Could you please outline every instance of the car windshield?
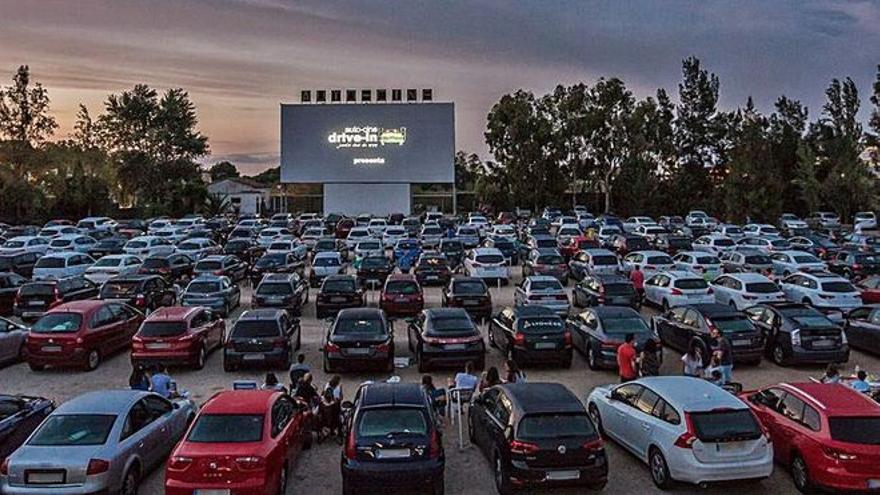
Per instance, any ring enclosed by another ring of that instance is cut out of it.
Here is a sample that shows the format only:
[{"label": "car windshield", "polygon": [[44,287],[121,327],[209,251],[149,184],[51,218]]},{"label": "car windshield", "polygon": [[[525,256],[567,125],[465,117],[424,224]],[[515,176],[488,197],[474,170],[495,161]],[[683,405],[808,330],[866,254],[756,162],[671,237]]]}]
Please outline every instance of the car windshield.
[{"label": "car windshield", "polygon": [[355,280],[331,279],[325,281],[322,287],[322,292],[328,292],[326,293],[334,292],[338,293],[342,292],[347,293],[354,292],[356,289]]},{"label": "car windshield", "polygon": [[185,321],[145,321],[142,325],[138,333],[140,336],[151,337],[165,337],[181,335],[188,329]]},{"label": "car windshield", "polygon": [[102,298],[107,299],[126,297],[133,295],[138,290],[140,283],[136,281],[116,281],[110,280],[103,285],[100,293]]},{"label": "car windshield", "polygon": [[222,262],[218,260],[210,260],[208,261],[201,261],[195,265],[195,271],[216,271],[222,269]]},{"label": "car windshield", "polygon": [[184,242],[180,244],[179,243],[178,248],[179,250],[183,250],[192,251],[201,249],[202,247],[199,243],[191,242]]},{"label": "car windshield", "polygon": [[[282,253],[276,254],[268,254],[261,257],[255,264],[255,266],[260,268],[281,265],[286,262],[286,254]],[[212,269],[210,268],[204,268],[207,269]],[[200,262],[199,266],[202,264]]]},{"label": "car windshield", "polygon": [[277,337],[281,334],[276,322],[273,318],[272,320],[239,320],[234,326],[232,332],[232,336],[236,338],[250,338],[273,337]]},{"label": "car windshield", "polygon": [[564,260],[562,256],[556,255],[541,255],[537,257],[536,262],[537,264],[550,265],[559,265],[564,264]]},{"label": "car windshield", "polygon": [[490,264],[496,264],[504,262],[504,257],[499,254],[483,254],[475,257],[475,261],[479,263]]},{"label": "car windshield", "polygon": [[425,415],[421,409],[409,407],[405,408],[371,408],[363,411],[360,415],[357,430],[358,436],[365,437],[379,437],[386,438],[390,436],[405,434],[416,435],[426,435],[428,426]]},{"label": "car windshield", "polygon": [[367,257],[362,260],[361,266],[365,268],[380,268],[385,267],[388,263],[386,258],[382,257]]},{"label": "car windshield", "polygon": [[392,294],[412,295],[420,293],[419,286],[415,282],[409,281],[388,281],[385,287],[385,292]]},{"label": "car windshield", "polygon": [[803,315],[790,317],[799,327],[806,328],[827,328],[836,326],[828,318],[821,314],[813,314],[809,315]]},{"label": "car windshield", "polygon": [[313,266],[326,267],[341,266],[341,263],[339,259],[335,257],[319,257],[314,259]]},{"label": "car windshield", "polygon": [[585,437],[596,437],[597,434],[592,422],[586,414],[541,414],[537,415],[526,415],[519,423],[516,435],[519,440],[546,440],[560,438]]},{"label": "car windshield", "polygon": [[457,235],[462,236],[477,236],[478,234],[476,229],[468,228],[462,228],[458,230]]},{"label": "car windshield", "polygon": [[442,233],[442,229],[439,227],[430,226],[432,227],[425,227],[422,231],[422,235],[438,235]]},{"label": "car windshield", "polygon": [[16,240],[10,240],[3,244],[4,249],[5,248],[21,248],[25,246],[25,242],[24,241]]},{"label": "car windshield", "polygon": [[814,256],[810,255],[797,255],[793,257],[796,263],[820,263],[820,260]]},{"label": "car windshield", "polygon": [[762,431],[749,409],[729,410],[705,412],[690,412],[690,418],[696,437],[703,442],[715,442],[730,441],[736,439],[756,439],[762,435]]},{"label": "car windshield", "polygon": [[538,248],[555,248],[557,245],[557,241],[554,239],[537,239],[534,245]]},{"label": "car windshield", "polygon": [[35,333],[71,333],[79,330],[82,320],[82,315],[75,313],[62,313],[49,313],[44,315],[35,323],[30,330]]},{"label": "car windshield", "polygon": [[679,279],[674,282],[674,287],[679,289],[690,290],[699,290],[708,288],[708,283],[704,279],[700,278],[694,278],[692,279]]},{"label": "car windshield", "polygon": [[203,443],[244,443],[261,441],[264,419],[264,415],[230,414],[200,414],[196,420],[187,438],[188,442]]},{"label": "car windshield", "polygon": [[622,296],[631,295],[635,293],[634,287],[628,283],[609,283],[603,285],[605,295],[610,296]]},{"label": "car windshield", "polygon": [[122,260],[121,258],[115,258],[103,257],[96,262],[93,266],[96,267],[117,267],[121,264]]},{"label": "car windshield", "polygon": [[320,250],[336,250],[336,242],[333,240],[320,240],[315,245],[315,249]]},{"label": "car windshield", "polygon": [[602,321],[604,330],[608,334],[622,334],[624,335],[630,333],[646,333],[650,332],[650,328],[641,317],[622,317],[618,318],[604,318]]},{"label": "car windshield", "polygon": [[103,445],[106,441],[117,417],[116,415],[85,414],[53,414],[48,417],[28,441],[28,445],[39,446],[76,446]]},{"label": "car windshield", "polygon": [[35,268],[65,268],[65,259],[56,257],[42,257],[35,263]]},{"label": "car windshield", "polygon": [[287,295],[292,294],[293,291],[291,285],[288,283],[269,283],[265,282],[258,285],[256,293],[259,295]]},{"label": "car windshield", "polygon": [[790,243],[786,240],[782,239],[775,239],[768,242],[776,249],[786,249],[790,247]]},{"label": "car windshield", "polygon": [[334,329],[334,334],[354,334],[381,335],[385,333],[385,328],[381,319],[377,318],[357,318],[343,317],[337,319]]},{"label": "car windshield", "polygon": [[530,286],[530,290],[535,291],[562,291],[563,289],[561,284],[558,280],[552,279],[546,280],[533,280]]},{"label": "car windshield", "polygon": [[826,292],[835,293],[845,293],[856,292],[855,288],[850,282],[842,281],[837,281],[835,282],[828,282],[822,283],[822,290]]},{"label": "car windshield", "polygon": [[751,293],[765,294],[781,292],[779,288],[775,283],[769,282],[755,282],[753,283],[749,283],[745,285],[746,292]]},{"label": "car windshield", "polygon": [[22,286],[19,290],[19,295],[23,297],[32,296],[51,296],[57,284],[47,283],[29,283]]},{"label": "car windshield", "polygon": [[200,294],[213,293],[221,291],[221,286],[219,282],[209,281],[211,282],[203,282],[195,281],[190,283],[186,290],[187,293]]},{"label": "car windshield", "polygon": [[528,317],[519,320],[518,325],[518,330],[527,333],[560,333],[564,331],[565,325],[561,318],[555,317]]},{"label": "car windshield", "polygon": [[418,248],[419,246],[417,242],[410,241],[408,242],[400,242],[397,244],[397,248],[403,250],[419,249]]},{"label": "car windshield", "polygon": [[246,250],[250,245],[247,241],[229,241],[224,247],[225,252],[238,252]]},{"label": "car windshield", "polygon": [[58,240],[53,240],[50,244],[51,247],[64,247],[69,246],[74,241],[70,239],[56,239]]},{"label": "car windshield", "polygon": [[463,244],[457,241],[444,241],[440,247],[440,251],[446,253],[455,253],[462,252],[464,249]]},{"label": "car windshield", "polygon": [[142,267],[149,269],[156,269],[163,268],[167,267],[168,263],[166,259],[162,258],[149,258],[143,261]]},{"label": "car windshield", "polygon": [[357,249],[362,251],[366,251],[381,250],[381,245],[377,242],[362,242],[358,244]]},{"label": "car windshield", "polygon": [[598,266],[613,265],[617,265],[618,261],[616,257],[611,255],[596,255],[591,257],[594,265]]},{"label": "car windshield", "polygon": [[482,295],[486,293],[487,287],[483,281],[461,281],[453,283],[453,294]]},{"label": "car windshield", "polygon": [[865,417],[828,417],[831,438],[836,441],[847,443],[865,445],[880,445],[880,417],[876,416],[869,416]]},{"label": "car windshield", "polygon": [[744,262],[748,264],[755,265],[766,265],[772,263],[771,259],[767,256],[763,255],[749,255],[744,257]]},{"label": "car windshield", "polygon": [[718,329],[725,333],[741,333],[750,332],[754,330],[753,324],[749,318],[739,315],[730,315],[728,316],[712,318],[711,320]]}]

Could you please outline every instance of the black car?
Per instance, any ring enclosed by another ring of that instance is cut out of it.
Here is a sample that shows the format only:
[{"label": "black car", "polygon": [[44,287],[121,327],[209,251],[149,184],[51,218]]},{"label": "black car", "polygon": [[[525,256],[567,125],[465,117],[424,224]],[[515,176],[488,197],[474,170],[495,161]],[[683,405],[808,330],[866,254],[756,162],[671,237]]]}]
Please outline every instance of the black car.
[{"label": "black car", "polygon": [[257,365],[287,369],[290,365],[293,353],[301,347],[301,334],[300,321],[289,316],[286,311],[278,309],[256,309],[245,311],[234,324],[226,340],[223,350],[223,371],[232,371],[244,366]]},{"label": "black car", "polygon": [[880,254],[874,253],[867,253],[859,251],[849,250],[838,252],[828,263],[829,270],[833,272],[841,275],[851,280],[855,278],[863,278],[871,275],[880,273]]},{"label": "black car", "polygon": [[772,359],[777,365],[784,366],[792,364],[846,362],[849,357],[849,348],[842,329],[817,310],[809,306],[796,303],[777,303],[775,304],[761,304],[745,309],[745,313],[764,334],[766,355]]},{"label": "black car", "polygon": [[617,348],[624,342],[626,334],[634,334],[636,347],[640,349],[649,340],[654,340],[658,345],[658,358],[662,363],[662,351],[660,345],[660,340],[637,311],[631,308],[606,306],[588,309],[568,319],[566,323],[568,328],[571,333],[573,346],[580,352],[587,357],[589,367],[594,370],[605,368],[617,368]]},{"label": "black car", "polygon": [[652,249],[650,242],[644,237],[632,234],[620,234],[613,236],[609,243],[608,248],[614,251],[621,256],[625,255],[631,252],[640,251],[644,251]]},{"label": "black car", "polygon": [[393,329],[382,310],[375,308],[353,308],[341,310],[329,327],[324,339],[323,352],[323,368],[325,372],[331,373],[339,369],[366,368],[379,368],[387,372],[394,371],[394,348]]},{"label": "black car", "polygon": [[27,278],[31,278],[33,273],[34,266],[40,256],[37,252],[24,252],[22,253],[14,253],[0,254],[0,272],[13,272]]},{"label": "black car", "polygon": [[444,255],[437,253],[424,253],[419,258],[414,267],[414,272],[421,286],[433,284],[446,284],[450,279],[452,274],[449,262]]},{"label": "black car", "polygon": [[203,274],[210,274],[216,276],[224,276],[237,283],[245,279],[248,273],[248,265],[242,261],[237,256],[231,255],[209,255],[198,261],[193,268],[193,273],[197,276]]},{"label": "black car", "polygon": [[390,492],[402,488],[413,489],[420,493],[439,495],[445,494],[444,485],[445,455],[442,442],[442,428],[438,423],[430,399],[418,384],[408,383],[373,383],[361,386],[353,402],[344,404],[344,426],[348,433],[341,457],[343,494]]},{"label": "black car", "polygon": [[0,316],[12,316],[14,313],[14,306],[18,290],[21,286],[28,282],[26,278],[16,273],[8,272],[0,272]]},{"label": "black car", "polygon": [[357,271],[357,278],[360,285],[364,287],[368,287],[381,288],[384,284],[387,277],[393,272],[394,268],[388,257],[372,255],[374,256],[368,256],[362,259]]},{"label": "black car", "polygon": [[577,307],[608,306],[627,306],[636,308],[640,306],[639,298],[631,281],[627,278],[620,275],[604,274],[586,274],[582,280],[575,285],[573,293],[573,304]]},{"label": "black car", "polygon": [[181,254],[172,254],[170,255],[150,256],[145,259],[138,273],[150,275],[161,275],[168,283],[179,283],[192,279],[193,273],[194,263],[188,256]]},{"label": "black car", "polygon": [[496,487],[501,495],[513,494],[515,488],[526,486],[546,487],[569,486],[581,486],[600,490],[607,484],[608,464],[603,442],[583,405],[569,389],[559,383],[514,383],[492,387],[476,398],[468,411],[468,430],[471,441],[480,448],[493,468]]},{"label": "black car", "polygon": [[731,343],[734,362],[759,363],[764,351],[764,341],[762,333],[746,315],[729,306],[717,304],[695,304],[672,308],[668,312],[652,317],[652,327],[664,344],[681,352],[686,352],[693,341],[696,345],[704,364],[709,363],[713,345],[711,334],[713,328],[718,328]]},{"label": "black car", "polygon": [[573,352],[570,334],[561,318],[549,308],[542,306],[517,306],[504,308],[490,320],[488,331],[490,345],[499,349],[503,355],[508,356],[519,364],[534,362],[558,364],[566,368],[571,366]]},{"label": "black car", "polygon": [[251,238],[240,238],[230,240],[223,246],[222,254],[234,255],[246,263],[252,264],[263,255],[266,249],[256,244]]},{"label": "black car", "polygon": [[19,288],[18,296],[14,308],[14,315],[25,321],[36,321],[47,311],[61,304],[73,301],[96,298],[99,290],[98,286],[83,277],[79,276],[55,280],[45,280],[26,283]]},{"label": "black car", "polygon": [[5,459],[23,444],[30,435],[55,408],[54,401],[45,398],[19,395],[0,394],[0,459]]},{"label": "black car", "polygon": [[177,303],[179,289],[170,284],[163,278],[157,275],[119,275],[109,279],[100,287],[99,299],[119,300],[145,313],[151,312],[161,307],[172,306]]},{"label": "black car", "polygon": [[269,307],[286,309],[295,315],[300,316],[304,305],[308,303],[309,293],[308,283],[295,273],[273,273],[267,275],[260,281],[255,290],[252,299],[253,308],[264,307]]},{"label": "black car", "polygon": [[485,247],[494,248],[498,249],[511,266],[519,265],[519,259],[520,253],[517,244],[512,240],[506,237],[498,236],[491,236],[483,241],[482,245]]},{"label": "black car", "polygon": [[322,283],[315,300],[316,312],[316,317],[320,319],[330,316],[335,316],[340,310],[350,308],[362,307],[365,303],[364,293],[353,276],[349,275],[334,275],[326,277]]},{"label": "black car", "polygon": [[484,280],[478,277],[472,277],[456,276],[450,280],[450,282],[444,289],[442,293],[441,299],[443,307],[460,307],[467,311],[474,318],[480,320],[485,320],[491,317],[493,304],[490,291]]},{"label": "black car", "polygon": [[333,237],[325,237],[317,240],[311,251],[313,255],[322,252],[336,252],[340,254],[343,259],[348,259],[349,255],[348,249],[344,240]]},{"label": "black car", "polygon": [[688,251],[692,249],[692,239],[688,236],[673,234],[660,234],[654,241],[654,248],[661,251],[665,252],[671,256],[676,254],[680,251]]},{"label": "black car", "polygon": [[460,266],[463,261],[465,251],[465,247],[461,240],[454,239],[441,239],[438,250],[442,254],[446,257],[450,267],[454,269]]},{"label": "black car", "polygon": [[123,254],[123,248],[129,239],[124,237],[114,236],[99,241],[92,247],[88,249],[87,253],[94,259],[98,259],[106,255],[110,255]]},{"label": "black car", "polygon": [[305,264],[301,259],[292,253],[282,253],[274,252],[265,254],[258,259],[249,269],[248,274],[252,284],[256,286],[265,275],[269,273],[295,273],[302,277],[305,270]]},{"label": "black car", "polygon": [[478,369],[484,369],[486,348],[481,333],[467,312],[460,308],[436,308],[424,310],[409,322],[407,332],[409,350],[415,355],[419,372],[426,372],[432,365],[441,366],[462,366],[470,361]]},{"label": "black car", "polygon": [[880,355],[880,306],[874,305],[872,306],[866,306],[855,309],[848,313],[845,324],[845,332],[850,345],[855,348],[874,354]]}]

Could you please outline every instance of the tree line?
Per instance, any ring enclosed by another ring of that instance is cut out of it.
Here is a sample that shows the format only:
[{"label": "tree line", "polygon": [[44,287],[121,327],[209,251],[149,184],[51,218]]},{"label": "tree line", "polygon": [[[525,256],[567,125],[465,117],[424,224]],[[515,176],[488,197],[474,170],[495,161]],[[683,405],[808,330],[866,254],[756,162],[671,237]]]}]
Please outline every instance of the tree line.
[{"label": "tree line", "polygon": [[482,162],[476,154],[456,154],[457,189],[474,191],[480,203],[498,210],[571,206],[572,201],[588,204],[594,211],[624,214],[682,214],[695,207],[735,220],[774,220],[783,212],[803,214],[826,208],[850,219],[855,211],[878,208],[878,177],[880,158],[877,153],[880,131],[880,65],[870,100],[872,107],[866,132],[857,116],[861,102],[856,86],[850,78],[832,80],[825,92],[825,102],[816,120],[810,121],[807,108],[799,101],[780,95],[769,115],[757,111],[751,98],[734,111],[718,110],[720,78],[702,67],[699,59],[692,57],[684,59],[676,104],[662,87],[646,98],[637,99],[620,78],[602,78],[591,85],[584,83],[558,87],[541,97],[523,89],[503,96],[489,111],[485,139],[494,160]]}]

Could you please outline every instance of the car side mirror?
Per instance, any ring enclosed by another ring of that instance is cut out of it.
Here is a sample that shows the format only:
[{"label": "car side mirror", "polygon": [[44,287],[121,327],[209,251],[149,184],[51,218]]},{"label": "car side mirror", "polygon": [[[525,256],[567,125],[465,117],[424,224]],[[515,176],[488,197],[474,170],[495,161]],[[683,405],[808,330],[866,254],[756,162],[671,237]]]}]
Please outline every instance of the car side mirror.
[{"label": "car side mirror", "polygon": [[349,410],[353,409],[354,405],[353,402],[349,401],[345,401],[341,403],[341,408],[344,410]]}]

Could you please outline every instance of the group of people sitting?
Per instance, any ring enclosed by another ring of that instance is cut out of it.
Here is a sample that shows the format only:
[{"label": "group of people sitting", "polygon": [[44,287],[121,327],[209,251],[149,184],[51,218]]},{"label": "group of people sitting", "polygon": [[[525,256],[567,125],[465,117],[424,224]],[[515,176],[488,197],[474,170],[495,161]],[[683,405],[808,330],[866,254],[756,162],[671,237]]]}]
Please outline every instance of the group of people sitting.
[{"label": "group of people sitting", "polygon": [[504,366],[504,379],[497,368],[493,366],[482,372],[480,376],[474,374],[474,363],[470,362],[466,363],[463,371],[457,373],[447,381],[447,389],[435,387],[432,375],[423,375],[421,382],[423,388],[432,402],[432,406],[441,419],[445,419],[446,408],[451,395],[458,393],[461,400],[466,401],[465,397],[469,397],[490,387],[506,383],[526,382],[526,376],[514,360],[508,359]]},{"label": "group of people sitting", "polygon": [[868,395],[876,400],[880,401],[880,393],[872,388],[871,384],[868,380],[868,375],[866,371],[857,368],[854,377],[842,377],[838,365],[829,362],[824,374],[819,380],[822,383],[838,383],[847,385],[857,391]]},{"label": "group of people sitting", "polygon": [[[314,384],[310,368],[305,363],[305,354],[298,354],[296,363],[292,365],[289,372],[290,382],[290,395],[308,404],[317,419],[315,428],[319,442],[334,436],[340,444],[342,440],[342,412],[343,392],[340,375],[333,375],[319,393]],[[262,388],[286,391],[273,373],[268,373]]]},{"label": "group of people sitting", "polygon": [[134,390],[152,391],[168,399],[174,398],[178,395],[176,383],[172,379],[168,373],[167,368],[164,364],[159,363],[149,367],[141,365],[134,366],[129,378],[129,387]]}]

